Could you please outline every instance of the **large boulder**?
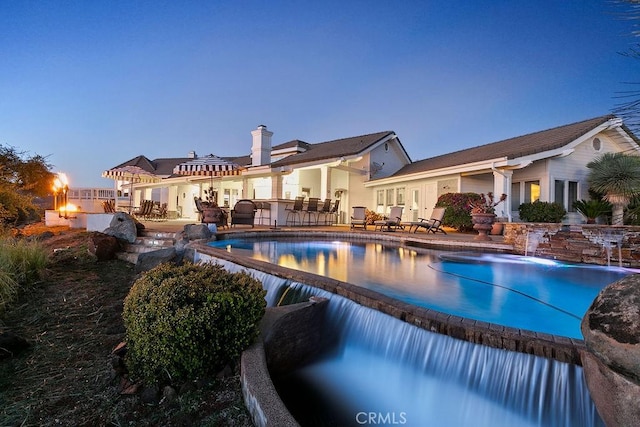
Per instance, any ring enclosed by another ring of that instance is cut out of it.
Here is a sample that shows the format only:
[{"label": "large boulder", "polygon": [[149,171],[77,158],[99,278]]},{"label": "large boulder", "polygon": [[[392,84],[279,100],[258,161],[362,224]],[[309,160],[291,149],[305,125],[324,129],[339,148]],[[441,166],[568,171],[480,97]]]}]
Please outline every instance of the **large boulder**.
[{"label": "large boulder", "polygon": [[97,232],[94,232],[89,235],[88,250],[92,255],[96,256],[97,260],[100,261],[110,260],[115,258],[116,254],[120,249],[120,245],[116,237]]},{"label": "large boulder", "polygon": [[207,225],[208,224],[188,224],[184,226],[184,237],[190,241],[195,240],[206,239],[210,238],[212,234]]},{"label": "large boulder", "polygon": [[588,386],[599,413],[608,427],[640,425],[640,386],[640,275],[630,275],[608,286],[599,293],[582,320],[581,329],[588,352],[582,355],[582,361]]},{"label": "large boulder", "polygon": [[180,260],[178,255],[174,247],[170,247],[162,249],[148,252],[139,253],[135,268],[136,273],[144,272],[150,270],[160,264],[167,262],[179,262]]},{"label": "large boulder", "polygon": [[129,214],[122,212],[116,212],[114,215],[108,228],[104,230],[104,234],[109,235],[132,244],[136,241],[138,234],[138,230],[137,221]]}]

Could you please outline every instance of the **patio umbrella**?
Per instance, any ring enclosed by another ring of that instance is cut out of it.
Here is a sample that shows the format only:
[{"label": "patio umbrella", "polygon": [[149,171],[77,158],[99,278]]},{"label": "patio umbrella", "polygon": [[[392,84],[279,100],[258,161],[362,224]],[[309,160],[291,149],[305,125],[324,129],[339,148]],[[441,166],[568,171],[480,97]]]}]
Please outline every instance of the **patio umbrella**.
[{"label": "patio umbrella", "polygon": [[205,156],[196,158],[177,165],[173,170],[174,174],[193,176],[205,176],[210,178],[210,189],[213,188],[213,181],[214,177],[218,177],[240,175],[241,167],[237,164],[212,154]]},{"label": "patio umbrella", "polygon": [[174,168],[173,173],[181,175],[202,176],[217,177],[235,175],[240,175],[241,168],[239,165],[214,155],[209,155],[193,159],[183,163],[179,164]]},{"label": "patio umbrella", "polygon": [[129,213],[131,213],[133,187],[134,183],[146,182],[151,183],[158,182],[159,178],[152,173],[138,166],[132,165],[125,165],[117,167],[104,171],[102,174],[103,177],[113,179],[117,181],[126,181],[130,184],[129,199]]}]

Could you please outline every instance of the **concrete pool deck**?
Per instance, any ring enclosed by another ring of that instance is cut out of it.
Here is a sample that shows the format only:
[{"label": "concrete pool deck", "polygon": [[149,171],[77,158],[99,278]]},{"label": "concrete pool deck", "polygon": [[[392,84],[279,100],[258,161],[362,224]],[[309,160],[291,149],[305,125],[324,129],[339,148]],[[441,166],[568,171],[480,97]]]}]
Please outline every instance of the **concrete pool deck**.
[{"label": "concrete pool deck", "polygon": [[[476,232],[461,233],[454,230],[445,228],[447,234],[438,233],[436,234],[419,231],[415,233],[407,231],[395,231],[391,232],[379,231],[374,231],[372,225],[367,231],[360,228],[351,230],[349,225],[338,225],[328,226],[321,225],[313,226],[277,227],[278,231],[306,233],[311,232],[351,232],[354,236],[361,235],[376,235],[384,240],[386,236],[394,239],[403,239],[421,241],[440,246],[453,246],[461,248],[489,248],[495,251],[514,251],[513,245],[504,243],[504,237],[500,235],[491,235],[491,241],[475,241]],[[147,230],[163,232],[175,232],[182,231],[185,225],[195,223],[194,221],[180,220],[168,220],[166,221],[141,221],[145,226]],[[232,233],[273,230],[270,226],[262,225],[257,225],[253,227],[240,225],[219,230],[220,234]]]}]

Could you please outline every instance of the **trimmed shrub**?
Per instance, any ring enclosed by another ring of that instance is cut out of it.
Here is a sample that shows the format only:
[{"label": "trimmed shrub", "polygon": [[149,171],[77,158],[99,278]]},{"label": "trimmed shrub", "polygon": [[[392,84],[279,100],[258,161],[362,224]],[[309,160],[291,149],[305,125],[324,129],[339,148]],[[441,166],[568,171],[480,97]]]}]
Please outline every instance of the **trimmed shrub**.
[{"label": "trimmed shrub", "polygon": [[124,302],[123,318],[126,330],[127,351],[126,364],[132,375],[143,378],[148,384],[191,380],[216,373],[228,364],[233,364],[242,352],[253,342],[258,332],[258,324],[264,313],[266,305],[265,294],[260,282],[246,273],[229,273],[219,265],[208,264],[196,265],[188,263],[180,266],[175,266],[167,263],[150,270],[135,282]]},{"label": "trimmed shrub", "polygon": [[544,202],[536,201],[532,203],[524,203],[519,206],[519,214],[520,220],[527,222],[552,223],[559,223],[566,215],[566,210],[562,205],[556,202]]},{"label": "trimmed shrub", "polygon": [[442,223],[446,226],[454,228],[459,231],[469,231],[473,229],[473,225],[470,212],[471,208],[470,203],[479,203],[483,200],[480,195],[472,192],[466,193],[447,193],[440,196],[435,207],[444,207],[446,208]]}]

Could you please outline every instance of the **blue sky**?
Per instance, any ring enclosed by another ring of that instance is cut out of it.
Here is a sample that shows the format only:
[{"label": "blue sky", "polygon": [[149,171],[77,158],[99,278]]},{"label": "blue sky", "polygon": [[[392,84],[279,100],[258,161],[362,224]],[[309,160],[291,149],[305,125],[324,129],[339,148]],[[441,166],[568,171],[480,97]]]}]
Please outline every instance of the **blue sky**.
[{"label": "blue sky", "polygon": [[618,102],[616,95],[630,87],[624,82],[638,82],[640,61],[619,55],[637,42],[631,35],[632,23],[616,15],[623,9],[606,0],[561,0],[317,1],[92,1],[2,0],[0,8],[0,144],[47,157],[55,170],[68,173],[72,187],[112,186],[112,181],[100,178],[101,172],[143,153],[150,158],[186,156],[189,151],[222,156],[246,155],[251,151],[251,131],[262,123],[274,132],[273,144],[299,139],[312,143],[394,129],[413,160],[517,136],[610,113]]}]

